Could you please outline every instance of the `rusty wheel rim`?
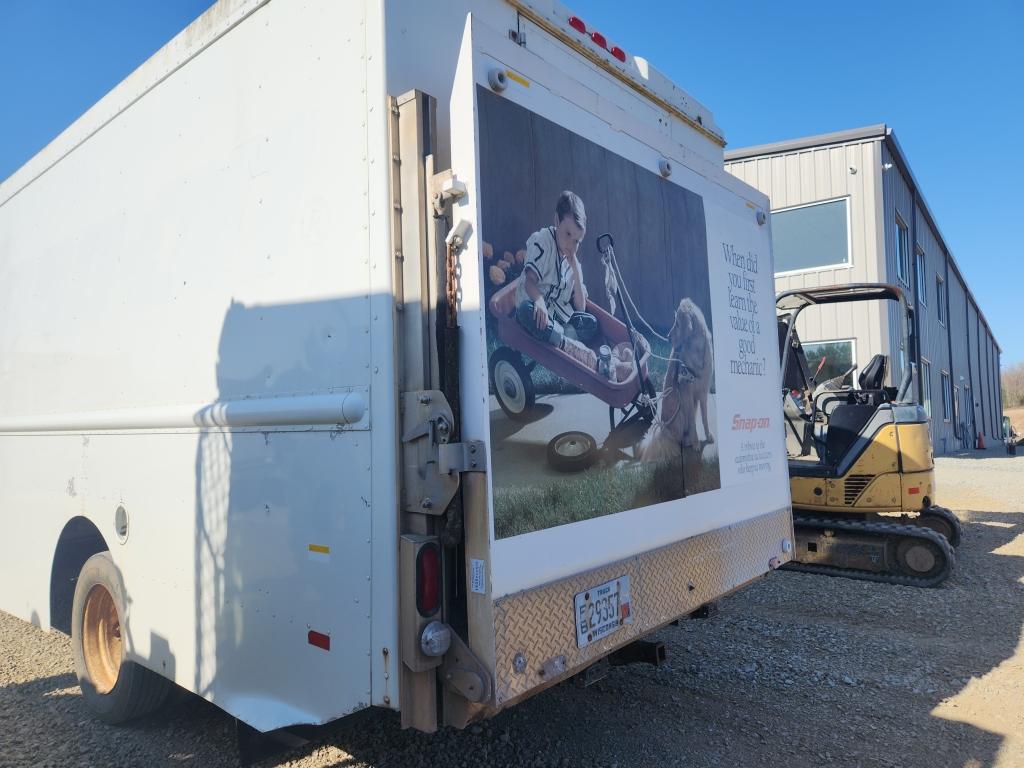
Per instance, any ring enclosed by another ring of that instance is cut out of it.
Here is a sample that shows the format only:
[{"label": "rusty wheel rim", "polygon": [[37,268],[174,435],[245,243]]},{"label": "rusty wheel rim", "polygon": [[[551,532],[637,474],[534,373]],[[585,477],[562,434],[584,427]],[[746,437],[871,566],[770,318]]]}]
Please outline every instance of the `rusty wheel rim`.
[{"label": "rusty wheel rim", "polygon": [[85,600],[82,629],[84,658],[90,680],[99,694],[109,693],[117,683],[122,657],[122,642],[120,622],[115,601],[109,591],[101,585],[96,584],[90,590]]}]

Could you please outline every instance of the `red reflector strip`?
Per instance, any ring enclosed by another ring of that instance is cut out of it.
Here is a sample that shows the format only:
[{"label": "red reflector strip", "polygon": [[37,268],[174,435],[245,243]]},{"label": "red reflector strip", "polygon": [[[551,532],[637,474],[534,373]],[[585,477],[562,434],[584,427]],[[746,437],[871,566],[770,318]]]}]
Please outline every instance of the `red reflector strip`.
[{"label": "red reflector strip", "polygon": [[313,630],[310,630],[308,634],[308,640],[309,644],[322,649],[326,651],[330,651],[330,636]]},{"label": "red reflector strip", "polygon": [[912,487],[908,489],[908,494],[917,494],[921,491],[919,487]]},{"label": "red reflector strip", "polygon": [[607,49],[607,41],[605,37],[599,32],[594,31],[590,36],[593,42],[597,45],[602,48]]},{"label": "red reflector strip", "polygon": [[440,606],[441,584],[441,564],[439,547],[434,543],[427,543],[420,550],[417,556],[417,609],[422,616],[430,616],[437,612]]},{"label": "red reflector strip", "polygon": [[570,16],[568,20],[569,25],[576,30],[582,34],[586,34],[587,31],[585,23],[577,16]]},{"label": "red reflector strip", "polygon": [[627,56],[625,52],[621,48],[617,46],[612,46],[611,53],[615,58],[624,63],[626,62]]}]

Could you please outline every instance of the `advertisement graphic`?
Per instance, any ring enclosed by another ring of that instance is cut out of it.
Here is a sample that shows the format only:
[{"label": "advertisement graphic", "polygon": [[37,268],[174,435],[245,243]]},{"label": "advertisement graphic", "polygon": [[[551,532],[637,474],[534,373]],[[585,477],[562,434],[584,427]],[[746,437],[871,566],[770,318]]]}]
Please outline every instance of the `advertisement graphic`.
[{"label": "advertisement graphic", "polygon": [[482,253],[490,398],[490,425],[495,537],[500,539],[704,493],[720,487],[707,224],[703,197],[481,87],[478,91]]}]

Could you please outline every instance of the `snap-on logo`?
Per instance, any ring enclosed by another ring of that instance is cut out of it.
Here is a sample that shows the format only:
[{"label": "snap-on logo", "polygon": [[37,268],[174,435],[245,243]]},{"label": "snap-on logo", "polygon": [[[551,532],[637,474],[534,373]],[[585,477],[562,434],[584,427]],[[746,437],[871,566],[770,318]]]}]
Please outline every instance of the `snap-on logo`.
[{"label": "snap-on logo", "polygon": [[751,432],[758,429],[766,429],[770,427],[770,417],[744,417],[739,414],[735,414],[732,423],[732,431],[746,431]]}]

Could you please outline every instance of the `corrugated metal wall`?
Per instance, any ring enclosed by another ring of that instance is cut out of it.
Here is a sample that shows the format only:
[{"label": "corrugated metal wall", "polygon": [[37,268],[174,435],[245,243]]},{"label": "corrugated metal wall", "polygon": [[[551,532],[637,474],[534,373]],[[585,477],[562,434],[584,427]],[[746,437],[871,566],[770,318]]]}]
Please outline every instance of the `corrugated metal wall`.
[{"label": "corrugated metal wall", "polygon": [[[1001,419],[998,351],[994,340],[944,248],[941,236],[933,230],[919,200],[915,206],[912,182],[905,177],[887,142],[880,137],[827,146],[805,148],[727,162],[726,170],[770,196],[774,210],[839,198],[847,198],[850,211],[851,262],[850,267],[809,270],[776,276],[776,291],[837,283],[886,281],[902,286],[917,311],[921,357],[929,362],[933,443],[937,454],[974,446],[978,431],[983,431],[987,444],[1000,439]],[[856,360],[862,368],[876,352],[890,355],[891,378],[896,385],[901,377],[899,347],[902,336],[900,310],[891,302],[812,309],[806,312],[797,330],[805,341],[856,338]],[[908,229],[910,267],[905,281],[898,278],[897,214]],[[924,252],[924,302],[918,302],[914,262],[918,246]],[[946,301],[946,324],[939,321],[936,277],[942,278]],[[948,374],[951,418],[943,418],[943,373]]]},{"label": "corrugated metal wall", "polygon": [[[880,279],[880,252],[882,246],[877,234],[879,175],[879,141],[873,140],[836,146],[824,147],[727,163],[728,171],[771,197],[773,210],[826,200],[845,198],[849,209],[850,265],[845,267],[807,270],[776,276],[776,292],[792,289],[853,282],[873,282]],[[848,304],[809,309],[802,315],[797,331],[805,342],[855,338],[855,360],[862,369],[874,354],[887,352],[888,323],[876,306]]]},{"label": "corrugated metal wall", "polygon": [[[917,313],[921,356],[931,362],[932,394],[932,433],[937,453],[948,452],[964,446],[974,446],[978,431],[982,431],[987,442],[999,440],[1001,409],[995,382],[999,374],[992,336],[984,322],[980,321],[977,308],[956,271],[952,267],[947,272],[951,300],[948,315],[953,323],[957,317],[964,317],[964,326],[948,331],[939,321],[935,296],[935,274],[946,277],[948,256],[942,248],[940,236],[933,229],[919,203],[914,207],[912,188],[887,146],[882,146],[882,162],[892,166],[883,172],[886,267],[889,279],[905,288],[914,301]],[[911,269],[905,282],[899,280],[897,269],[897,215],[904,221],[910,233]],[[944,419],[941,399],[943,370],[948,371],[954,398],[961,398],[949,423]],[[924,251],[924,303],[920,301],[914,273],[914,260],[918,246]],[[892,345],[898,343],[896,332],[890,334]]]},{"label": "corrugated metal wall", "polygon": [[[923,282],[925,290],[923,300],[918,298],[917,313],[920,336],[920,350],[922,361],[928,361],[930,378],[932,434],[937,453],[947,452],[958,446],[952,420],[946,422],[943,417],[942,398],[942,371],[950,372],[950,341],[946,325],[939,321],[936,277],[946,279],[945,253],[919,206],[917,212],[917,245],[923,252]],[[919,374],[925,375],[926,370],[923,364],[919,367]],[[894,167],[889,173],[896,172]]]},{"label": "corrugated metal wall", "polygon": [[[912,264],[914,251],[912,225],[914,212],[911,188],[898,170],[888,148],[882,144],[881,152],[883,197],[882,202],[882,217],[884,224],[885,252],[885,271],[879,278],[898,285],[907,292],[908,299],[913,303]],[[902,380],[901,356],[895,351],[901,348],[904,333],[901,329],[900,320],[901,311],[894,302],[889,302],[885,309],[890,321],[889,339],[891,383],[896,387]],[[908,229],[908,241],[910,245],[911,269],[905,282],[899,278],[897,266],[899,229],[897,223],[897,216]],[[904,362],[909,363],[910,359],[909,351],[905,350]]]},{"label": "corrugated metal wall", "polygon": [[949,426],[954,433],[954,440],[949,442],[950,446],[968,447],[973,444],[974,427],[973,411],[970,407],[971,400],[968,338],[967,323],[967,300],[963,285],[957,278],[954,270],[949,270],[949,278],[947,282],[949,301],[948,311],[949,333],[952,352],[951,365],[951,381],[955,388],[954,395],[958,400],[952,412],[954,417]]}]

